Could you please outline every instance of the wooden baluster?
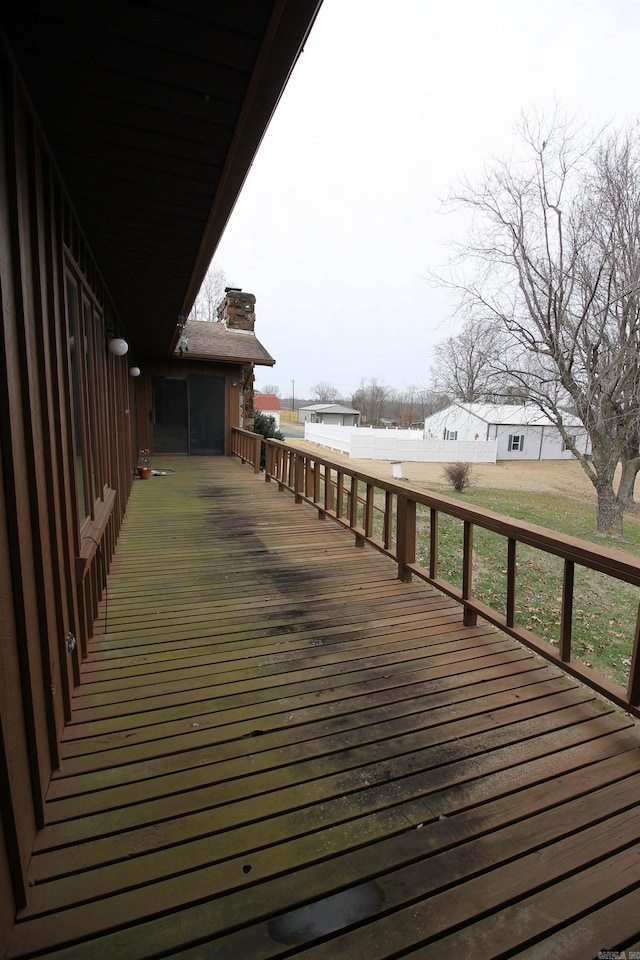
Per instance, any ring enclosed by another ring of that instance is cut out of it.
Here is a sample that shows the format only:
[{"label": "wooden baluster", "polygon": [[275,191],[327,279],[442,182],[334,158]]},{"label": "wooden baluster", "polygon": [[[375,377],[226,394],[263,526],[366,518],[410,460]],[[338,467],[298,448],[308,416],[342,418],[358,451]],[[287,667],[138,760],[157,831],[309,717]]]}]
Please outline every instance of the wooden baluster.
[{"label": "wooden baluster", "polygon": [[[462,595],[463,601],[472,599],[473,587],[473,524],[469,521],[463,521],[463,559],[462,582]],[[477,613],[465,604],[464,609],[463,622],[465,626],[475,626],[477,622]]]},{"label": "wooden baluster", "polygon": [[337,482],[336,505],[336,516],[341,519],[344,515],[344,473],[338,469],[337,474]]},{"label": "wooden baluster", "polygon": [[628,687],[627,695],[629,704],[636,707],[640,705],[640,604],[638,609],[631,662]]},{"label": "wooden baluster", "polygon": [[438,526],[439,524],[439,515],[437,510],[433,506],[430,510],[430,545],[429,568],[429,575],[432,580],[436,579],[438,575],[438,558],[439,536]]},{"label": "wooden baluster", "polygon": [[295,503],[299,504],[303,502],[302,492],[304,489],[306,459],[302,453],[295,453],[293,456],[293,481],[295,496]]},{"label": "wooden baluster", "polygon": [[365,537],[371,538],[373,534],[374,500],[375,498],[375,487],[371,484],[367,484],[366,498],[363,522]]},{"label": "wooden baluster", "polygon": [[388,550],[391,548],[392,540],[392,532],[393,502],[393,495],[391,491],[385,491],[385,508],[383,526],[383,541],[385,549]]},{"label": "wooden baluster", "polygon": [[[356,477],[351,476],[351,487],[349,505],[349,522],[351,529],[355,531],[358,525],[357,519],[358,509],[358,482]],[[356,536],[356,546],[364,546],[363,542],[358,543],[358,536]]]},{"label": "wooden baluster", "polygon": [[516,583],[516,570],[517,542],[513,539],[509,537],[507,545],[507,582],[506,605],[506,622],[508,627],[513,627],[515,623]]},{"label": "wooden baluster", "polygon": [[333,505],[334,489],[332,477],[332,469],[327,465],[324,466],[324,499],[325,511],[333,510],[334,504]]},{"label": "wooden baluster", "polygon": [[[326,489],[327,483],[326,479],[327,467],[320,464],[319,462],[314,461],[313,488],[313,501],[318,509],[317,515],[319,519],[325,519],[326,515],[324,503],[326,499]],[[323,473],[324,471],[324,494],[321,499],[321,494],[320,490]]]},{"label": "wooden baluster", "polygon": [[572,625],[573,607],[574,577],[574,572],[575,566],[573,561],[564,560],[564,569],[562,595],[559,649],[560,657],[563,662],[570,662],[571,658]]}]

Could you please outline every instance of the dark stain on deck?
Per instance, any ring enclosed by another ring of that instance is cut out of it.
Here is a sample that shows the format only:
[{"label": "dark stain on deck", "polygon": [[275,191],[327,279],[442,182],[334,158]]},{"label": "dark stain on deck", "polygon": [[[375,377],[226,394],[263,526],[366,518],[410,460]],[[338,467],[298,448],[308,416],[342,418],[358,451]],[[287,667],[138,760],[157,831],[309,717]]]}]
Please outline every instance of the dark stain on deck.
[{"label": "dark stain on deck", "polygon": [[30,869],[30,899],[15,928],[10,958],[42,956],[64,960],[148,960],[163,957],[203,960],[303,957],[307,960],[414,957],[594,957],[600,949],[637,949],[640,938],[640,735],[633,721],[595,699],[594,694],[487,625],[464,628],[460,608],[422,584],[398,582],[394,564],[370,549],[355,549],[352,536],[232,460],[218,459],[169,462],[176,475],[135,485],[99,622],[64,736],[62,768],[50,782],[46,826],[38,834]]}]

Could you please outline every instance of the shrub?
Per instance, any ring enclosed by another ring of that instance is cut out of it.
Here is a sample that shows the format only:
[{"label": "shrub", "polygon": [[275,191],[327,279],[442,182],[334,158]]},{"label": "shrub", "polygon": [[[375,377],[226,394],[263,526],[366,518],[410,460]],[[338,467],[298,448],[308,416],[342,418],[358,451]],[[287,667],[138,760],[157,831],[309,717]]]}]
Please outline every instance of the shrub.
[{"label": "shrub", "polygon": [[284,434],[276,428],[275,419],[273,416],[267,415],[258,410],[254,410],[254,417],[253,432],[261,435],[266,439],[272,439],[284,440]]},{"label": "shrub", "polygon": [[456,491],[461,492],[472,483],[472,468],[470,463],[466,462],[455,462],[447,465],[444,470],[445,479],[451,484]]},{"label": "shrub", "polygon": [[[267,415],[258,410],[254,410],[254,417],[253,432],[260,435],[265,439],[270,439],[285,440],[284,434],[276,428],[275,417]],[[262,441],[261,448],[260,468],[264,471],[266,463],[266,444]]]}]

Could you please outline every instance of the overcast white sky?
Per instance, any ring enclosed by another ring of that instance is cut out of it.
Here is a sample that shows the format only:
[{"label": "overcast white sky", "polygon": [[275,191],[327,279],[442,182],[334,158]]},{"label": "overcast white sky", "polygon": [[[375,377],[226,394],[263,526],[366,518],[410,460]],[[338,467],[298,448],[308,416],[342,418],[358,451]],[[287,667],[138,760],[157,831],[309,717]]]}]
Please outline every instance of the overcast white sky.
[{"label": "overcast white sky", "polygon": [[362,379],[375,378],[396,389],[428,385],[434,345],[453,332],[451,299],[424,279],[447,260],[449,241],[460,234],[461,223],[441,208],[449,187],[465,176],[476,179],[492,156],[509,154],[520,111],[552,110],[555,104],[595,125],[635,121],[640,115],[640,0],[393,0],[324,0],[317,20],[262,145],[215,257],[231,282],[256,295],[256,334],[276,360],[275,368],[257,368],[256,387],[275,382],[284,396],[308,397],[318,381],[332,382],[348,400]]}]

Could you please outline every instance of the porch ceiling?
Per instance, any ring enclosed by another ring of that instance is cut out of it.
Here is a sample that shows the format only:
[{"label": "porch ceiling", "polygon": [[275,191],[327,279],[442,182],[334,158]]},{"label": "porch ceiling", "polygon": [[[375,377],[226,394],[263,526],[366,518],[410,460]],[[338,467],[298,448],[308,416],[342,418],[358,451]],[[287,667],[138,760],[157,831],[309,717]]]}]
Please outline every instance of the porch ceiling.
[{"label": "porch ceiling", "polygon": [[73,0],[11,0],[3,4],[3,25],[86,234],[130,341],[147,355],[166,356],[170,351],[179,314],[188,313],[266,128],[322,0],[122,0],[93,4]]}]

